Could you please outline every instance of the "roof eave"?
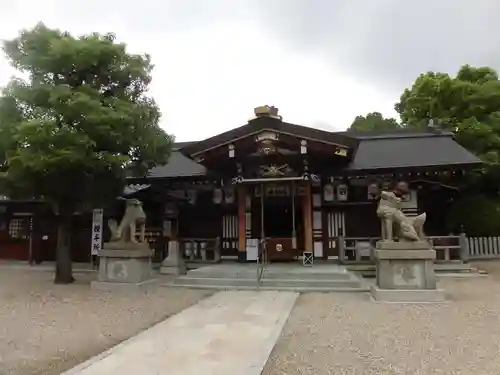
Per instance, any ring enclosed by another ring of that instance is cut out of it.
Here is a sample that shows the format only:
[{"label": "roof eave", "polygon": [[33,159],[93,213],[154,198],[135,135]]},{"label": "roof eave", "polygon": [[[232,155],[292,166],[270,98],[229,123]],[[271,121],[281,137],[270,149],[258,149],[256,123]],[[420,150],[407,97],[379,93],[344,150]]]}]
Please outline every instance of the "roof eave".
[{"label": "roof eave", "polygon": [[479,161],[480,162],[460,163],[441,164],[429,165],[389,166],[374,167],[356,168],[349,168],[349,167],[344,170],[347,172],[378,172],[390,170],[398,170],[409,169],[413,170],[420,169],[457,169],[455,168],[464,169],[472,169],[479,168],[485,164],[483,162]]}]

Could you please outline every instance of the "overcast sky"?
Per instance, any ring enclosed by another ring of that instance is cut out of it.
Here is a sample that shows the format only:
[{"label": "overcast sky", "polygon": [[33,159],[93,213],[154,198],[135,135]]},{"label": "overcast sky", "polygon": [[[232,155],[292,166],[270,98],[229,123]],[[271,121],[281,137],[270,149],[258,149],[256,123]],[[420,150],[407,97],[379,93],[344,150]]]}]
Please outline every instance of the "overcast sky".
[{"label": "overcast sky", "polygon": [[[202,139],[244,124],[252,115],[254,106],[268,104],[277,106],[286,121],[331,130],[342,130],[348,127],[356,115],[378,110],[388,116],[394,115],[393,105],[405,87],[409,87],[418,74],[430,70],[439,70],[455,73],[462,64],[500,66],[500,0],[204,0],[6,0],[0,2],[0,39],[14,38],[20,28],[32,27],[38,22],[79,34],[95,31],[116,33],[119,40],[128,43],[130,52],[151,53],[155,67],[151,94],[157,100],[163,114],[161,125],[179,141]],[[0,86],[4,85],[14,73],[2,55],[0,59]]]}]

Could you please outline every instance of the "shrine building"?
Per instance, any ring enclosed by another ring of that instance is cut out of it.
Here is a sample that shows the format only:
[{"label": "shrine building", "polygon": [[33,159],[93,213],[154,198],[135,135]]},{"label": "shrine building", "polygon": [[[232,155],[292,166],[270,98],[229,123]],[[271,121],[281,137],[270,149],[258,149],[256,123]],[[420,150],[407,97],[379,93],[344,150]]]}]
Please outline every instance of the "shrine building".
[{"label": "shrine building", "polygon": [[297,259],[305,252],[312,253],[315,258],[331,259],[337,256],[336,241],[339,236],[355,238],[371,238],[380,236],[380,225],[375,213],[378,193],[382,189],[387,189],[399,179],[410,183],[411,193],[403,201],[403,211],[410,216],[427,211],[426,233],[430,235],[447,235],[446,216],[454,199],[460,194],[459,185],[467,171],[480,166],[481,161],[455,141],[452,134],[432,127],[420,132],[404,130],[391,133],[370,133],[330,132],[285,122],[274,107],[263,106],[255,109],[255,116],[244,125],[202,141],[176,143],[167,165],[154,167],[145,179],[131,179],[125,194],[142,199],[148,219],[147,227],[150,241],[160,254],[169,240],[177,240],[182,244],[184,253],[195,257],[206,244],[216,241],[223,259],[236,259],[240,261],[255,261],[257,256],[255,243],[264,238],[271,244],[268,255],[271,261]]}]

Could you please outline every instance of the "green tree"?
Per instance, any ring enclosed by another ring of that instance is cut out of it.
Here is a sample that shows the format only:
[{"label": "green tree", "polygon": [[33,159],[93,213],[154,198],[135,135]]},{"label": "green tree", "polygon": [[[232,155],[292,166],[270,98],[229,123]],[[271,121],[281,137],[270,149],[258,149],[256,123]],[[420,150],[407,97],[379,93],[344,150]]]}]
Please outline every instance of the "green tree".
[{"label": "green tree", "polygon": [[500,233],[500,226],[497,224],[500,223],[500,202],[498,198],[494,198],[479,194],[471,194],[463,197],[454,203],[447,217],[447,227],[450,232],[458,233],[463,229],[469,236],[498,236]]},{"label": "green tree", "polygon": [[0,103],[0,134],[10,135],[0,146],[4,149],[4,176],[12,192],[20,192],[31,197],[40,197],[51,203],[59,218],[55,283],[69,283],[73,281],[69,243],[69,225],[74,212],[113,199],[120,193],[127,175],[144,175],[149,168],[168,161],[172,140],[158,125],[160,113],[154,101],[146,95],[153,67],[149,56],[129,54],[124,44],[116,43],[113,34],[100,35],[96,33],[77,37],[39,24],[34,29],[21,31],[18,37],[4,43],[4,50],[11,64],[28,78],[12,80],[4,91]]},{"label": "green tree", "polygon": [[396,130],[402,127],[394,118],[384,118],[382,114],[378,112],[372,112],[364,116],[357,116],[351,125],[348,129],[349,132],[359,132],[382,131],[387,131]]},{"label": "green tree", "polygon": [[466,65],[459,70],[455,78],[443,73],[428,72],[419,76],[411,88],[404,91],[395,107],[405,125],[409,127],[425,128],[431,118],[438,120],[438,124],[441,128],[454,132],[458,142],[468,149],[474,152],[486,162],[492,164],[498,164],[500,157],[500,84],[496,70],[486,67],[477,68]]},{"label": "green tree", "polygon": [[449,214],[448,223],[451,229],[456,230],[460,223],[469,235],[496,235],[500,222],[498,198],[500,185],[500,81],[496,71],[488,67],[474,67],[464,64],[454,78],[447,73],[431,72],[420,75],[409,89],[404,90],[395,108],[404,124],[409,127],[425,128],[431,118],[436,120],[438,127],[455,133],[455,139],[466,148],[473,152],[487,164],[479,173],[468,174],[464,192]]}]

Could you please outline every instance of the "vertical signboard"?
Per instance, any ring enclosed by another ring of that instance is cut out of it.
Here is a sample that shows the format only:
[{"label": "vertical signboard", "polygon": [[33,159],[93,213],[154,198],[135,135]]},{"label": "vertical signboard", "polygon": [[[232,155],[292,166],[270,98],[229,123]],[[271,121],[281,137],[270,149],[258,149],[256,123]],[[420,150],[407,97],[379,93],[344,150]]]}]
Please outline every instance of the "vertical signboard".
[{"label": "vertical signboard", "polygon": [[94,256],[98,255],[101,249],[102,242],[103,220],[103,209],[94,209],[93,212],[92,228],[91,251],[91,255]]}]

